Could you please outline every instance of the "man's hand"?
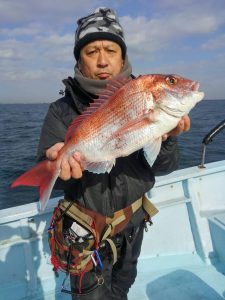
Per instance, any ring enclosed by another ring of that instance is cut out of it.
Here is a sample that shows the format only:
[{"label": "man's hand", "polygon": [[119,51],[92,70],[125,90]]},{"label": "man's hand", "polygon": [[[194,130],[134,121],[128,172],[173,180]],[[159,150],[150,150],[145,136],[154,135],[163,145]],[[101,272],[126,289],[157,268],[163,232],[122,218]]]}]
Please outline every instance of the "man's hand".
[{"label": "man's hand", "polygon": [[[68,159],[65,156],[62,160],[61,165],[61,172],[59,176],[62,180],[68,180],[72,177],[76,179],[78,179],[82,177],[82,169],[80,163],[80,153],[76,152]],[[49,160],[53,160],[53,161],[57,159],[59,152],[64,145],[64,142],[59,142],[61,143],[57,143],[51,147],[46,151],[46,156]]]},{"label": "man's hand", "polygon": [[190,128],[190,118],[186,115],[182,117],[178,124],[176,128],[173,129],[173,130],[166,134],[162,136],[163,141],[164,141],[170,136],[177,136],[184,132],[188,131]]}]

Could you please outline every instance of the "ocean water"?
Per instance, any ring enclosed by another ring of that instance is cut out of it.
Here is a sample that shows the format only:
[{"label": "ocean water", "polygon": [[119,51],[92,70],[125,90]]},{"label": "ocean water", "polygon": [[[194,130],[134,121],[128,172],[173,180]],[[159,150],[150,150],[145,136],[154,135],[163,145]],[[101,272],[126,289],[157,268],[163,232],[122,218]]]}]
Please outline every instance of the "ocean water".
[{"label": "ocean water", "polygon": [[[36,151],[43,121],[48,109],[48,104],[0,104],[0,209],[33,202],[38,200],[38,193],[37,188],[29,187],[18,187],[14,189],[10,189],[10,185],[16,178],[35,164]],[[181,154],[180,169],[200,164],[201,160],[202,142],[203,137],[214,127],[221,121],[225,119],[225,100],[216,100],[206,101],[200,102],[190,114],[191,122],[191,127],[190,131],[179,136],[179,145]],[[206,162],[210,162],[225,159],[225,129],[214,138],[213,143],[207,146],[206,157]],[[59,194],[55,192],[51,195],[55,196]]]}]

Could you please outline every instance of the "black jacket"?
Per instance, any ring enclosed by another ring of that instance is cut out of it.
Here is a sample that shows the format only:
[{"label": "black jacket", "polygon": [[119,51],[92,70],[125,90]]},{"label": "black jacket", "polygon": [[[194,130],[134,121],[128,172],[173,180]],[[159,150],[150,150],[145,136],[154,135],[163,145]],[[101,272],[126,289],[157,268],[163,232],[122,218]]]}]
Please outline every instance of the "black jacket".
[{"label": "black jacket", "polygon": [[[115,165],[110,173],[98,174],[94,174],[84,170],[82,178],[78,180],[72,179],[65,181],[58,179],[54,188],[64,190],[66,197],[78,202],[81,205],[105,215],[113,217],[113,212],[129,205],[140,197],[152,188],[155,182],[155,175],[164,175],[169,173],[177,168],[179,155],[178,154],[177,143],[175,138],[168,138],[162,145],[161,150],[152,168],[148,164],[145,159],[142,150],[136,152],[126,157],[118,158]],[[87,93],[79,86],[78,82],[71,78],[63,81],[66,86],[65,96],[50,105],[49,109],[43,124],[38,150],[38,160],[45,159],[45,150],[58,142],[63,141],[68,127],[74,118],[81,113],[86,106],[91,102],[94,96]],[[143,213],[141,209],[133,219],[133,223],[138,223],[143,217]]]}]

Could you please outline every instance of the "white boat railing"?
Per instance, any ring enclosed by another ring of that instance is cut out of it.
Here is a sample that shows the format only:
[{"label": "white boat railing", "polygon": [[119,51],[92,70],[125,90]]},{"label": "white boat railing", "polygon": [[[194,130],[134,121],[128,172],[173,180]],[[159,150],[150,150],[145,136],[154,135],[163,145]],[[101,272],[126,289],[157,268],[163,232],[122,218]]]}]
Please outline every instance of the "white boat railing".
[{"label": "white boat railing", "polygon": [[[154,224],[145,235],[139,264],[152,257],[185,254],[197,254],[206,264],[213,264],[219,260],[225,265],[225,191],[225,161],[207,164],[203,169],[196,167],[180,170],[166,176],[158,177],[155,186],[147,195],[160,211],[153,219]],[[39,214],[37,202],[7,209],[0,210],[0,294],[3,299],[56,299],[61,287],[64,274],[60,274],[59,278],[55,278],[50,261],[49,251],[47,239],[47,230],[50,222],[52,211],[60,198],[50,199],[47,210]]]}]

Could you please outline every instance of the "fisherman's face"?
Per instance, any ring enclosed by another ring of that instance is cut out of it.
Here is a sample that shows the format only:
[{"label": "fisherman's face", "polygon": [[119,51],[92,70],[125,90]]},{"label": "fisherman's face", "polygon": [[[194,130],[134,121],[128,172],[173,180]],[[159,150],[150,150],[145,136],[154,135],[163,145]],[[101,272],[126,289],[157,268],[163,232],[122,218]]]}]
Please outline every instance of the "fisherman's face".
[{"label": "fisherman's face", "polygon": [[92,79],[101,80],[110,79],[120,74],[123,66],[122,52],[120,46],[116,43],[112,41],[106,40],[97,40],[86,45],[81,49],[80,53],[80,57],[78,63],[78,67],[82,74],[86,77]]}]

